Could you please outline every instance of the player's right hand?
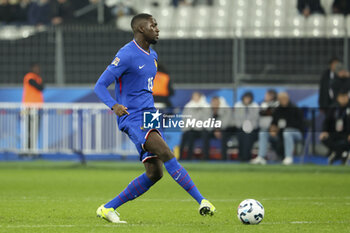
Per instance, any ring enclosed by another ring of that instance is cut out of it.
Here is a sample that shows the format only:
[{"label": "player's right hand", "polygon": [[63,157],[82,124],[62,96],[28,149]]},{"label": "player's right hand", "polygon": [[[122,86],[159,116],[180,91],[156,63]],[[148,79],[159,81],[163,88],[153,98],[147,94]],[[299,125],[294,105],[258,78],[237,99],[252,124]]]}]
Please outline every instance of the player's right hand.
[{"label": "player's right hand", "polygon": [[119,104],[115,104],[112,108],[113,112],[118,116],[120,117],[124,115],[129,115],[129,113],[127,111],[128,108],[124,106]]}]

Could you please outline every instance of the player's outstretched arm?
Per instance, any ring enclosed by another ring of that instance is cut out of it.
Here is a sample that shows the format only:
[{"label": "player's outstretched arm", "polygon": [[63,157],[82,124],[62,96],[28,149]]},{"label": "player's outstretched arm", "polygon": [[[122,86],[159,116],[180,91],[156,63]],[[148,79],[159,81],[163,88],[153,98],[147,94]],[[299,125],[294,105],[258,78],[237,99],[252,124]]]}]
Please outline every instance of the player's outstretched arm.
[{"label": "player's outstretched arm", "polygon": [[113,73],[108,70],[105,70],[100,77],[97,82],[95,86],[94,90],[99,99],[104,103],[105,103],[111,110],[113,106],[117,104],[116,100],[111,96],[107,88],[115,81],[115,77],[114,77]]}]

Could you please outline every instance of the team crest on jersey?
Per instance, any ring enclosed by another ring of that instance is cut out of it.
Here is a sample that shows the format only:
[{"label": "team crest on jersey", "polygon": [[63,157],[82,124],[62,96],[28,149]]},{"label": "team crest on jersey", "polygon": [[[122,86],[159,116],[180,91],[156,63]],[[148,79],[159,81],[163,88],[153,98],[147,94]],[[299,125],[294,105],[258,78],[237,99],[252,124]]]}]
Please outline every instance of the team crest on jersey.
[{"label": "team crest on jersey", "polygon": [[154,61],[156,68],[158,68],[157,60],[155,58]]},{"label": "team crest on jersey", "polygon": [[117,66],[120,60],[117,56],[113,61],[112,64],[116,66]]}]

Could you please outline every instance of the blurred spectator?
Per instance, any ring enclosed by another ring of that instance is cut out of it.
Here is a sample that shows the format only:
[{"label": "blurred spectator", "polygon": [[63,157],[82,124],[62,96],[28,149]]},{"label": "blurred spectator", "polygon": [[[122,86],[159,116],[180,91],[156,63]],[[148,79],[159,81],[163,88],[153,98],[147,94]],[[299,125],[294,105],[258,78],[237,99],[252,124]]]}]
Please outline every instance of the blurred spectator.
[{"label": "blurred spectator", "polygon": [[335,71],[337,64],[341,62],[336,58],[332,58],[329,63],[329,68],[325,71],[323,73],[320,80],[319,91],[319,101],[318,99],[320,109],[324,111],[328,107],[334,102],[334,98],[335,98],[334,94],[334,90],[332,88],[335,77],[336,76]]},{"label": "blurred spectator", "polygon": [[49,0],[39,0],[37,1],[32,1],[28,8],[28,23],[34,25],[47,25],[51,23],[51,6]]},{"label": "blurred spectator", "polygon": [[[260,125],[259,134],[259,139],[262,138],[268,138],[269,136],[269,128],[273,119],[273,114],[275,110],[278,106],[279,104],[277,98],[277,93],[275,90],[271,89],[265,93],[264,101],[263,101],[260,106],[260,110],[259,127]],[[253,164],[266,164],[266,160],[264,159],[264,155],[258,155],[256,158],[250,161]],[[260,150],[259,150],[259,152],[264,152]],[[263,142],[261,141],[259,140],[259,142]]]},{"label": "blurred spectator", "polygon": [[[33,25],[48,25],[50,24],[57,25],[65,22],[70,23],[77,18],[79,19],[79,23],[97,23],[97,7],[101,0],[81,0],[77,1],[63,0],[0,0],[0,23],[27,23]],[[110,9],[104,4],[104,22],[109,22],[112,18]],[[132,5],[131,1],[125,0],[109,0],[112,1],[120,1],[125,3],[125,5]]]},{"label": "blurred spectator", "polygon": [[15,22],[18,18],[18,9],[19,5],[17,4],[11,4],[9,0],[0,0],[0,22],[9,23]]},{"label": "blurred spectator", "polygon": [[71,22],[73,18],[73,10],[74,12],[73,6],[70,1],[66,0],[55,0],[51,2],[52,13],[52,17],[51,21],[53,25],[57,25],[63,23]]},{"label": "blurred spectator", "polygon": [[350,74],[348,70],[344,67],[342,63],[337,63],[335,66],[335,71],[334,71],[336,75],[331,87],[334,93],[334,97],[338,95],[338,91],[343,89],[349,92],[350,90]]},{"label": "blurred spectator", "polygon": [[270,89],[265,93],[264,100],[261,104],[260,107],[260,111],[259,116],[260,114],[259,123],[259,129],[267,131],[272,121],[272,116],[276,107],[278,106],[277,94],[276,90],[272,89]]},{"label": "blurred spectator", "polygon": [[333,13],[337,14],[341,14],[346,15],[350,13],[350,1],[348,0],[334,0],[332,7],[332,9]]},{"label": "blurred spectator", "polygon": [[346,164],[349,159],[350,143],[350,107],[348,91],[343,89],[341,89],[338,93],[336,101],[328,110],[323,125],[323,131],[320,135],[320,139],[330,150],[330,155],[328,160],[329,164],[333,164],[335,160],[341,159],[343,164]]},{"label": "blurred spectator", "polygon": [[171,83],[170,77],[167,71],[164,66],[160,63],[158,65],[158,70],[155,77],[154,82],[153,89],[153,93],[155,105],[158,108],[165,108],[165,107],[169,108],[172,106],[170,101],[170,97],[174,94],[174,90],[172,86],[172,81]]},{"label": "blurred spectator", "polygon": [[241,101],[235,104],[234,109],[234,122],[237,129],[237,135],[239,146],[238,144],[239,153],[239,157],[241,161],[249,161],[251,158],[251,151],[254,143],[257,139],[257,134],[259,114],[259,105],[254,101],[254,97],[251,92],[247,92],[243,94]]},{"label": "blurred spectator", "polygon": [[227,103],[225,99],[221,97],[216,96],[212,98],[211,103],[210,110],[211,112],[209,117],[211,117],[222,122],[222,125],[220,129],[214,129],[211,133],[210,131],[210,135],[207,139],[209,140],[204,144],[208,145],[207,149],[209,150],[210,140],[212,138],[220,139],[221,141],[221,155],[223,160],[227,160],[227,143],[230,138],[234,133],[233,127],[232,122],[233,124],[232,117],[232,110]]},{"label": "blurred spectator", "polygon": [[[194,146],[196,139],[202,139],[203,143],[203,146],[202,150],[205,158],[209,158],[209,153],[208,146],[204,142],[208,142],[208,135],[209,137],[208,131],[201,128],[184,128],[184,132],[182,136],[180,148],[180,155],[183,156],[185,147],[187,147],[187,159],[189,160],[193,158],[194,150]],[[185,106],[183,111],[183,115],[191,116],[192,119],[203,120],[208,119],[208,110],[209,104],[205,101],[205,96],[198,92],[194,92],[191,99]]]},{"label": "blurred spectator", "polygon": [[30,104],[43,104],[44,100],[42,92],[44,88],[42,79],[40,75],[40,65],[36,63],[31,65],[30,73],[29,71],[24,77],[23,84],[23,92],[22,103],[27,107],[23,113],[28,116],[27,140],[28,144],[28,149],[35,148],[36,143],[38,138],[32,138],[33,130],[38,135],[40,124],[40,118],[36,117],[32,118],[31,109]]},{"label": "blurred spectator", "polygon": [[18,19],[17,19],[19,23],[27,23],[28,13],[29,6],[31,2],[31,0],[21,0],[18,5],[18,9],[17,16],[18,14]]},{"label": "blurred spectator", "polygon": [[297,6],[299,13],[305,16],[305,17],[309,17],[312,14],[325,14],[325,12],[320,2],[320,0],[298,0]]},{"label": "blurred spectator", "polygon": [[35,63],[31,65],[30,73],[29,71],[24,77],[23,84],[23,95],[22,102],[25,103],[43,103],[43,96],[42,92],[44,88],[42,79],[40,75],[40,65],[36,63]]},{"label": "blurred spectator", "polygon": [[295,106],[289,99],[288,93],[283,92],[278,94],[279,105],[273,114],[273,119],[269,129],[269,134],[259,134],[259,149],[258,156],[255,160],[255,163],[265,164],[266,163],[265,159],[268,147],[269,140],[274,145],[274,149],[280,153],[284,150],[284,157],[283,164],[288,165],[293,164],[293,155],[296,141],[302,141],[302,134],[304,125],[303,122],[303,115],[302,111]]}]

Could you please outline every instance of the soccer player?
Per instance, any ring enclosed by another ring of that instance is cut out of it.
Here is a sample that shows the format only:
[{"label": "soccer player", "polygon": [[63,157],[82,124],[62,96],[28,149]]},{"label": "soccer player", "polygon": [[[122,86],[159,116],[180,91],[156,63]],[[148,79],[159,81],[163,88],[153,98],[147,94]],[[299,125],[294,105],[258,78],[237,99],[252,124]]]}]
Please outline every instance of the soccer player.
[{"label": "soccer player", "polygon": [[[161,132],[157,129],[143,129],[143,112],[155,111],[154,100],[152,94],[153,80],[157,71],[157,62],[158,58],[157,54],[149,45],[157,43],[159,32],[156,20],[150,14],[139,14],[132,18],[131,25],[134,35],[134,39],[119,50],[111,64],[107,68],[100,77],[95,86],[95,92],[102,102],[104,102],[117,116],[118,125],[120,130],[126,133],[135,145],[140,155],[140,159],[143,163],[145,168],[145,173],[134,179],[122,192],[109,202],[100,206],[97,210],[97,216],[114,223],[125,223],[125,221],[120,221],[119,214],[116,209],[123,204],[140,196],[159,180],[160,180],[163,174],[163,164],[168,172],[177,183],[181,186],[200,204],[199,209],[199,213],[204,216],[214,214],[215,208],[210,202],[203,197],[190,177],[188,173],[178,162],[164,140]],[[115,81],[115,89],[116,99],[112,98],[107,89],[108,86]]]}]

